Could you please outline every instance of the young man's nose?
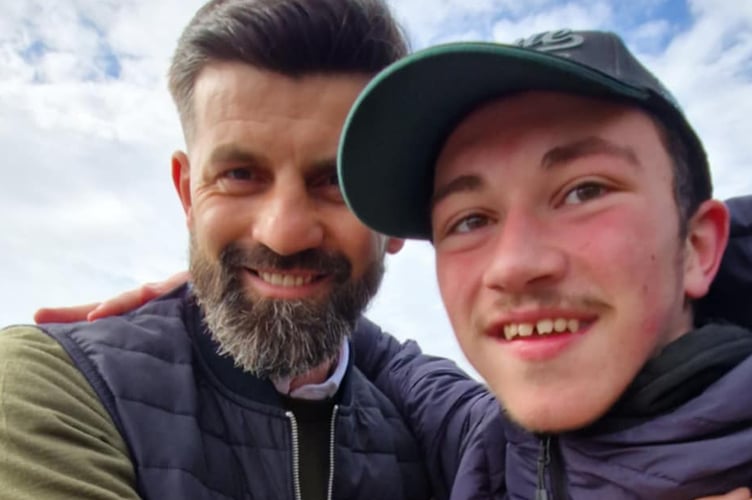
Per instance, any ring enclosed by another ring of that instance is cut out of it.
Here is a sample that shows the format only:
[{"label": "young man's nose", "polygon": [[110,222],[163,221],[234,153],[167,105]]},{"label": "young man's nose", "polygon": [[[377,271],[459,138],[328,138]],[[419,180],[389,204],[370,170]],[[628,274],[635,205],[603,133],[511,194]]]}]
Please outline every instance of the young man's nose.
[{"label": "young man's nose", "polygon": [[488,264],[483,279],[484,286],[501,290],[510,293],[519,293],[559,281],[566,271],[567,258],[565,253],[545,224],[534,216],[518,212],[510,212],[501,223],[491,247]]}]

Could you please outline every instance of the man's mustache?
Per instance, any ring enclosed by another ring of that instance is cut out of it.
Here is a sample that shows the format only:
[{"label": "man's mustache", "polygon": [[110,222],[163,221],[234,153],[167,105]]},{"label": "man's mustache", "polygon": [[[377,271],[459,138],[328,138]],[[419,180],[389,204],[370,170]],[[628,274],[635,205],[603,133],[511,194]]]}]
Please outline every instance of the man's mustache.
[{"label": "man's mustache", "polygon": [[251,248],[243,248],[236,243],[231,243],[220,253],[220,261],[224,269],[232,269],[247,268],[253,270],[304,270],[319,274],[333,276],[335,282],[345,282],[350,278],[352,267],[349,259],[343,253],[318,249],[308,249],[291,255],[280,255],[261,243]]}]

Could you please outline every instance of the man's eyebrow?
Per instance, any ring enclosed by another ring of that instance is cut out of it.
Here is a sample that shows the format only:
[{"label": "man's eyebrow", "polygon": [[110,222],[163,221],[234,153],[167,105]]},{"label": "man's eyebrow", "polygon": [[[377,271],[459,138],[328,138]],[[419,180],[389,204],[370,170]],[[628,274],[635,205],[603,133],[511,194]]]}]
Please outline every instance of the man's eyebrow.
[{"label": "man's eyebrow", "polygon": [[441,201],[452,194],[464,191],[478,191],[483,185],[483,181],[478,175],[463,175],[453,179],[449,182],[436,188],[430,202],[430,208],[431,210]]},{"label": "man's eyebrow", "polygon": [[233,162],[257,164],[263,164],[263,157],[251,151],[243,149],[234,144],[224,144],[215,148],[211,153],[209,160],[210,164],[218,163]]},{"label": "man's eyebrow", "polygon": [[317,175],[327,173],[330,171],[336,172],[337,168],[337,161],[335,157],[330,157],[332,158],[327,158],[311,163],[309,167],[306,169],[314,175]]},{"label": "man's eyebrow", "polygon": [[583,157],[595,155],[606,155],[620,158],[637,167],[641,166],[637,155],[631,147],[619,145],[597,136],[591,136],[570,143],[555,147],[547,152],[542,158],[541,163],[544,169],[567,163]]}]

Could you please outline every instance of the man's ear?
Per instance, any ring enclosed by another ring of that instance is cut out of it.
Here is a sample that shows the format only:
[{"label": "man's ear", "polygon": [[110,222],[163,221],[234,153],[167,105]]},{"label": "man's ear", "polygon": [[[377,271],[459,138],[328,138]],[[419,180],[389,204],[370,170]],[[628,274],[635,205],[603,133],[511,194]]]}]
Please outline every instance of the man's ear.
[{"label": "man's ear", "polygon": [[387,238],[386,248],[386,252],[390,254],[395,254],[399,252],[403,248],[405,241],[404,239],[395,238]]},{"label": "man's ear", "polygon": [[706,294],[718,270],[729,236],[729,215],[727,207],[719,200],[707,200],[701,204],[694,216],[688,222],[687,234],[685,242],[684,282],[685,294],[692,299],[699,299]]},{"label": "man's ear", "polygon": [[186,223],[190,228],[192,221],[190,179],[190,163],[187,154],[181,151],[177,151],[173,153],[171,160],[171,170],[173,183],[182,204],[186,217]]}]

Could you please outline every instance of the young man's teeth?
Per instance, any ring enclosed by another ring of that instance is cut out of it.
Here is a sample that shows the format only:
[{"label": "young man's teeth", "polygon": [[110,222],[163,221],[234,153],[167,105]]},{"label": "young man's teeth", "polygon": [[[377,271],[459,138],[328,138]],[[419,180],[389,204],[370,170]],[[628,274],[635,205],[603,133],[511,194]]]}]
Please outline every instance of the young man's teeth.
[{"label": "young man's teeth", "polygon": [[310,276],[297,276],[288,274],[270,273],[265,273],[263,272],[258,274],[263,280],[275,286],[290,287],[301,286],[309,283],[314,279]]},{"label": "young man's teeth", "polygon": [[530,336],[532,335],[534,330],[534,326],[532,324],[526,323],[521,323],[518,327],[518,335],[524,337]]},{"label": "young man's teeth", "polygon": [[576,319],[555,318],[557,319],[545,319],[537,321],[535,324],[529,323],[512,323],[504,325],[503,331],[505,339],[510,340],[516,337],[528,337],[534,334],[541,335],[546,335],[554,333],[562,333],[567,331],[573,333],[579,330],[579,321]]},{"label": "young man's teeth", "polygon": [[554,327],[554,322],[549,319],[544,319],[546,320],[541,320],[537,322],[536,326],[538,334],[547,334],[552,332]]},{"label": "young man's teeth", "polygon": [[567,320],[562,318],[559,318],[555,319],[553,324],[554,328],[555,331],[559,333],[563,332],[568,329],[567,328]]}]

